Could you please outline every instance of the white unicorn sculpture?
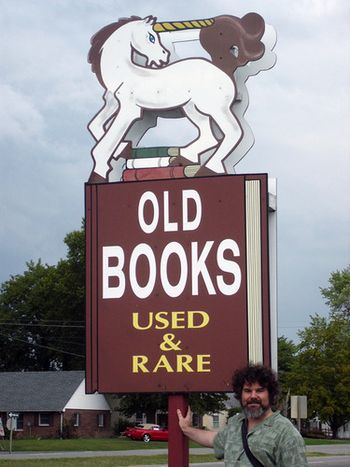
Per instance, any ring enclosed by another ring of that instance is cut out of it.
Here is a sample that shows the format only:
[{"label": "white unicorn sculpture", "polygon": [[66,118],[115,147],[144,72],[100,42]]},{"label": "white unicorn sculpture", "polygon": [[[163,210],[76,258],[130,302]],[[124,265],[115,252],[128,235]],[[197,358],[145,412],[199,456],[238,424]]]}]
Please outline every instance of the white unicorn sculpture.
[{"label": "white unicorn sculpture", "polygon": [[[98,65],[93,65],[101,83],[106,89],[104,97],[105,104],[99,113],[93,118],[88,127],[96,142],[92,152],[94,168],[90,178],[90,182],[106,181],[111,168],[110,161],[121,156],[128,143],[126,136],[130,134],[132,127],[137,128],[135,122],[142,121],[147,112],[182,111],[181,116],[185,115],[198,129],[198,137],[186,146],[178,149],[176,165],[200,164],[200,154],[209,152],[210,156],[195,175],[212,175],[228,173],[223,162],[236,148],[243,136],[242,125],[232,111],[237,92],[233,77],[205,58],[189,58],[169,63],[170,51],[162,45],[159,33],[155,31],[156,18],[150,16],[143,19],[134,19],[124,20],[98,47]],[[155,123],[138,123],[143,133]],[[263,49],[258,58],[264,54]]]}]

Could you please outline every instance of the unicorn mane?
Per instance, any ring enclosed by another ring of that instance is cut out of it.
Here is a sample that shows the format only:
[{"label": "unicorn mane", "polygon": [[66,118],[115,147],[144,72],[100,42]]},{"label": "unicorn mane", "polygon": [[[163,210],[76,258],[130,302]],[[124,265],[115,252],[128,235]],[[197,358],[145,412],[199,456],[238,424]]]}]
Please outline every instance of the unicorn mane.
[{"label": "unicorn mane", "polygon": [[106,88],[101,75],[101,70],[100,66],[101,56],[102,49],[104,44],[111,35],[118,29],[122,26],[132,21],[140,20],[141,18],[137,16],[132,16],[127,18],[121,18],[116,22],[110,24],[104,27],[91,37],[90,43],[91,45],[90,49],[89,49],[87,61],[91,64],[91,69],[93,73],[95,73],[98,80],[102,87]]}]

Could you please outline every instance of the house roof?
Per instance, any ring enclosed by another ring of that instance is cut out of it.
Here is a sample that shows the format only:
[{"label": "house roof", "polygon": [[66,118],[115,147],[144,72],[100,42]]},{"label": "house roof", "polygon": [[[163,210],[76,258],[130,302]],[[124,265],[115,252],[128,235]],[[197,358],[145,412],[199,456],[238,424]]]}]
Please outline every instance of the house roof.
[{"label": "house roof", "polygon": [[19,412],[33,411],[40,412],[62,411],[85,377],[85,371],[51,371],[47,372],[0,372],[0,412],[18,411]]}]

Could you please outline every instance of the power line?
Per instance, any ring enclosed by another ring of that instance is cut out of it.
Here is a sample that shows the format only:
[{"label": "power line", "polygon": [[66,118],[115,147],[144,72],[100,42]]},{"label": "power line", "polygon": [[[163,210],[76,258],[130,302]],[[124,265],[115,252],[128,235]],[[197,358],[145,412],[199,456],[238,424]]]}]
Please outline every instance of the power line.
[{"label": "power line", "polygon": [[[71,352],[66,351],[59,349],[53,347],[47,346],[40,344],[35,343],[31,343],[23,339],[21,339],[17,337],[12,337],[11,335],[11,339],[17,341],[36,347],[44,348],[49,350],[53,350],[53,351],[70,355],[82,358],[85,358],[85,355],[82,355]],[[1,335],[5,337],[9,337],[7,336],[0,332]]]},{"label": "power line", "polygon": [[3,326],[16,326],[37,327],[45,327],[58,328],[56,327],[63,328],[79,328],[83,329],[86,327],[83,325],[73,325],[53,324],[40,324],[17,322],[16,323],[12,322],[1,322],[0,320],[0,325]]}]

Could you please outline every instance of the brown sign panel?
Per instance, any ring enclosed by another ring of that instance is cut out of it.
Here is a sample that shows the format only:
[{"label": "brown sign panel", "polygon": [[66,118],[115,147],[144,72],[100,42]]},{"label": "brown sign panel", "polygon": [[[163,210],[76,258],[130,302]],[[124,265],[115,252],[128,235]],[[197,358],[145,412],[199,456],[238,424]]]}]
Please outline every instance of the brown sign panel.
[{"label": "brown sign panel", "polygon": [[230,391],[232,371],[250,360],[270,363],[269,310],[268,295],[267,181],[266,175],[228,175],[206,178],[158,180],[153,181],[86,185],[87,303],[87,391],[104,393]]}]

